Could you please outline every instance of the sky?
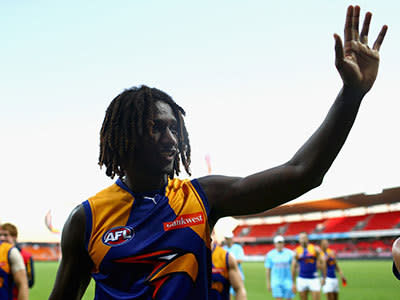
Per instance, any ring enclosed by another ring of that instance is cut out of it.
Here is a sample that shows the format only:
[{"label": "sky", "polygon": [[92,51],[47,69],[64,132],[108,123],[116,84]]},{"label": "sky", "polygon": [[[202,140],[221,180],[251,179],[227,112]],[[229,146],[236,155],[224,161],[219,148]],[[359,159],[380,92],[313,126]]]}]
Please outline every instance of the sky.
[{"label": "sky", "polygon": [[329,0],[285,1],[250,0],[192,1],[136,1],[132,0],[102,1],[0,1],[0,102],[0,128],[2,168],[0,182],[2,188],[0,222],[14,222],[20,229],[20,241],[59,241],[60,235],[51,233],[44,225],[44,215],[52,209],[54,225],[60,229],[71,209],[97,192],[113,183],[98,166],[99,132],[106,108],[112,99],[126,88],[143,84],[161,89],[173,97],[187,112],[186,122],[192,147],[192,178],[207,175],[205,155],[210,154],[213,174],[244,176],[279,165],[289,160],[323,120],[341,87],[341,80],[334,66],[334,32],[342,35],[347,5],[360,4],[362,16],[367,10],[373,13],[369,39],[372,44],[383,24],[387,24],[389,29],[381,50],[380,70],[374,86],[364,99],[354,126],[344,147],[326,176],[322,185],[299,198],[300,201],[314,200],[400,186],[398,176],[400,143],[396,129],[400,128],[398,89],[400,41],[399,2],[394,0],[334,1]]}]

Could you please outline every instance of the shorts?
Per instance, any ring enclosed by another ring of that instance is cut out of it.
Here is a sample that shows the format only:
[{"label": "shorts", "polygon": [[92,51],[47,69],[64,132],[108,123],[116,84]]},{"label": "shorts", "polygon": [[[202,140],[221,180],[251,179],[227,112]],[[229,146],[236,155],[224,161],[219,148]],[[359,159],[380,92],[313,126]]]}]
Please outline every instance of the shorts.
[{"label": "shorts", "polygon": [[298,292],[309,291],[315,292],[319,292],[321,288],[321,283],[319,278],[307,278],[297,277],[296,284],[296,288]]},{"label": "shorts", "polygon": [[325,283],[322,288],[324,294],[325,293],[329,293],[336,292],[336,294],[339,290],[339,286],[338,279],[336,278],[331,278],[327,277],[325,281]]},{"label": "shorts", "polygon": [[293,298],[295,295],[292,290],[292,285],[290,284],[278,284],[276,285],[272,285],[271,288],[272,292],[272,296],[275,298],[279,298],[288,299]]}]

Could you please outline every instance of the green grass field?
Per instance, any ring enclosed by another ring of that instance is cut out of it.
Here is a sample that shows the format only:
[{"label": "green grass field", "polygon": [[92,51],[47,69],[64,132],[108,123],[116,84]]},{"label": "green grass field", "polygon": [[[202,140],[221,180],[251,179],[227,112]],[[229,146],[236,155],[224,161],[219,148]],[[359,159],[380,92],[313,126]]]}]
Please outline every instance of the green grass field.
[{"label": "green grass field", "polygon": [[[340,265],[344,272],[348,280],[348,285],[341,288],[340,295],[340,300],[388,300],[399,299],[399,292],[400,282],[395,279],[391,272],[391,261],[387,260],[371,260],[360,260],[356,261],[340,261]],[[262,263],[244,263],[244,270],[246,278],[245,283],[249,300],[264,300],[273,299],[266,289],[265,280],[265,271]],[[53,285],[58,263],[49,262],[35,263],[36,281],[35,285],[30,291],[30,300],[42,300],[47,299]],[[94,285],[91,283],[83,299],[88,300],[93,298]],[[299,299],[297,295],[294,299]],[[321,299],[326,299],[323,295]]]}]

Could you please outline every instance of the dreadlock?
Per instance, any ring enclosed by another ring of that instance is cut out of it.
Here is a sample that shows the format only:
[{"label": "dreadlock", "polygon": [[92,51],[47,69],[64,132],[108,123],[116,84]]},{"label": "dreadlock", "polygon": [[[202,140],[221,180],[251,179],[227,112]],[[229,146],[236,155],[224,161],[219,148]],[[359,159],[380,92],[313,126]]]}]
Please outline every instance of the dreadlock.
[{"label": "dreadlock", "polygon": [[180,171],[180,162],[181,160],[187,174],[191,175],[189,167],[190,163],[190,155],[191,149],[189,141],[188,134],[184,121],[185,111],[168,95],[160,90],[143,85],[139,87],[133,87],[124,91],[114,98],[107,109],[100,133],[100,150],[99,163],[100,167],[106,165],[106,175],[112,178],[116,175],[121,177],[126,175],[123,166],[124,160],[135,151],[136,143],[148,131],[150,122],[154,116],[155,104],[156,101],[162,101],[170,105],[177,121],[178,127],[178,153],[174,162],[174,167],[173,172],[169,176],[179,175]]}]

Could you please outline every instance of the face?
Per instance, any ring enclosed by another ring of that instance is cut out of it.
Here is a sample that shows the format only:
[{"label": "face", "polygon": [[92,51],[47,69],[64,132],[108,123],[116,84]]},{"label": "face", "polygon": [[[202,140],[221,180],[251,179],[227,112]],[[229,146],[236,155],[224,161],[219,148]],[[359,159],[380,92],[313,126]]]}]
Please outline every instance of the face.
[{"label": "face", "polygon": [[0,241],[5,242],[7,242],[13,244],[15,243],[15,240],[10,234],[7,230],[2,230],[4,229],[0,228]]},{"label": "face", "polygon": [[307,234],[303,233],[300,233],[299,237],[299,241],[301,245],[305,245],[308,244],[308,238]]},{"label": "face", "polygon": [[327,249],[329,246],[329,242],[326,240],[322,240],[321,243],[321,248],[323,249]]},{"label": "face", "polygon": [[276,245],[275,246],[278,251],[282,251],[283,247],[284,247],[284,243],[282,242],[278,242],[274,244]]},{"label": "face", "polygon": [[155,104],[155,108],[154,119],[149,124],[150,129],[143,139],[142,144],[136,148],[136,155],[135,166],[140,167],[140,171],[150,174],[155,175],[171,174],[173,171],[174,162],[178,153],[178,136],[177,121],[171,108],[168,104],[158,100]]}]

